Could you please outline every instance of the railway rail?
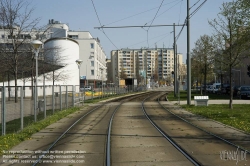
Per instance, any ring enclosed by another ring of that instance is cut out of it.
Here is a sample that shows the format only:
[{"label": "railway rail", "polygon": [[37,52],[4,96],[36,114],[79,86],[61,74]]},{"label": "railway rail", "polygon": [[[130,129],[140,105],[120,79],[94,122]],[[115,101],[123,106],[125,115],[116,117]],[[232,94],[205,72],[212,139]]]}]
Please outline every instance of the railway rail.
[{"label": "railway rail", "polygon": [[[53,162],[51,164],[57,160],[51,152],[68,152],[67,155],[73,156],[67,160],[78,160],[84,162],[84,165],[101,165],[112,166],[135,165],[188,165],[224,165],[228,166],[233,165],[250,165],[250,160],[246,158],[249,157],[249,151],[245,148],[239,146],[241,145],[227,139],[213,131],[217,128],[205,128],[196,123],[194,124],[182,116],[183,112],[173,111],[169,110],[174,106],[168,104],[165,100],[167,91],[159,92],[155,91],[138,94],[115,99],[94,104],[89,109],[83,110],[67,118],[62,120],[53,126],[42,131],[26,144],[34,145],[33,151],[41,149],[42,153],[36,154],[37,158],[33,163],[28,165],[45,165],[45,161]],[[231,157],[242,157],[237,159],[232,158],[228,159],[229,156],[227,152],[233,153]],[[243,152],[245,156],[237,156],[239,152]],[[83,163],[73,163],[74,165],[83,165]],[[69,163],[60,163],[60,165],[69,165]],[[199,123],[209,123],[205,120]],[[77,152],[83,152],[77,155],[73,155]],[[52,155],[52,158],[47,158]]]}]

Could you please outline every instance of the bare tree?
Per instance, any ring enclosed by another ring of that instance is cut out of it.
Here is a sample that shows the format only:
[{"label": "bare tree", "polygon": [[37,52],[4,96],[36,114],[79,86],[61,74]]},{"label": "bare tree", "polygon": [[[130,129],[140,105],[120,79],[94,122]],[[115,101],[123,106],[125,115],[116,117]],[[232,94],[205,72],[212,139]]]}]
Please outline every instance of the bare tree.
[{"label": "bare tree", "polygon": [[40,19],[31,19],[32,13],[34,9],[29,9],[29,3],[22,0],[1,0],[0,3],[1,14],[0,15],[1,28],[5,31],[4,41],[5,39],[4,44],[1,48],[1,58],[3,59],[1,66],[5,63],[8,67],[6,70],[12,74],[15,81],[15,102],[17,102],[17,85],[18,73],[21,61],[23,57],[27,52],[27,50],[30,51],[29,47],[26,43],[30,43],[31,37],[30,35],[32,30],[38,23]]}]

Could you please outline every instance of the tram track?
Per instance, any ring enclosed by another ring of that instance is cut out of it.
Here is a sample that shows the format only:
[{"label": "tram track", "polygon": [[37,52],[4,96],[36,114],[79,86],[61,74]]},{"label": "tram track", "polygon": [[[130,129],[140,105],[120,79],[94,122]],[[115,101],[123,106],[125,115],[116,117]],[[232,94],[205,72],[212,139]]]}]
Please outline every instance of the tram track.
[{"label": "tram track", "polygon": [[[70,137],[71,134],[75,134],[74,132],[72,133],[68,131],[70,131],[77,126],[79,122],[83,120],[84,118],[90,114],[108,104],[106,103],[102,103],[102,104],[95,107],[86,113],[77,120],[62,133],[46,150],[43,150],[43,153],[38,155],[40,157],[31,165],[34,166],[42,162],[41,161],[50,151],[54,149],[59,142],[60,141],[66,137]],[[110,165],[110,138],[112,122],[115,113],[118,109],[122,103],[127,101],[140,98],[142,96],[148,95],[148,93],[141,93],[143,94],[138,94],[131,96],[124,96],[117,99],[115,99],[108,101],[108,103],[112,102],[116,102],[119,101],[120,103],[118,106],[117,105],[113,111],[111,110],[113,112],[111,117],[109,121],[109,125],[107,134],[104,134],[107,136],[106,147],[106,161],[105,159],[106,165]],[[110,113],[110,110],[109,111]]]},{"label": "tram track", "polygon": [[[67,119],[71,123],[66,129],[56,130],[49,132],[41,132],[41,134],[53,134],[53,137],[47,137],[54,139],[39,146],[43,152],[37,155],[39,157],[33,165],[43,165],[42,162],[50,153],[50,151],[85,151],[84,155],[85,165],[97,166],[102,165],[109,166],[142,165],[144,166],[153,164],[158,166],[173,165],[227,165],[235,165],[235,162],[227,163],[220,162],[220,157],[219,150],[239,150],[249,152],[236,146],[223,142],[225,140],[217,138],[213,132],[209,130],[207,131],[196,124],[188,123],[188,120],[168,109],[168,105],[165,101],[167,92],[159,92],[155,91],[138,94],[131,96],[125,96],[116,99],[103,101],[90,107],[91,109],[83,111],[80,115],[72,115],[72,119]],[[249,161],[239,163],[249,164]],[[62,124],[67,122],[63,120]],[[32,150],[38,150],[37,147]],[[62,165],[70,165],[68,164],[59,164]],[[50,127],[47,131],[54,127]],[[74,152],[68,154],[72,155]]]},{"label": "tram track", "polygon": [[[248,150],[237,145],[224,138],[219,135],[213,133],[213,129],[209,128],[209,130],[203,128],[196,124],[193,124],[184,118],[174,113],[161,104],[159,100],[156,101],[160,107],[156,105],[153,106],[151,105],[149,116],[146,110],[149,110],[149,106],[143,106],[143,109],[147,115],[152,121],[152,125],[156,125],[162,133],[168,133],[168,138],[169,136],[170,141],[174,141],[178,146],[189,154],[198,164],[203,165],[234,165],[240,161],[241,161],[241,164],[246,165],[250,163],[247,161],[246,156],[250,154]],[[224,162],[229,160],[234,162]],[[199,150],[196,149],[200,146]],[[196,146],[195,148],[191,146]]]},{"label": "tram track", "polygon": [[146,98],[142,101],[142,110],[145,115],[152,125],[161,133],[163,137],[167,139],[172,145],[186,157],[190,162],[196,166],[200,166],[202,164],[197,160],[180,146],[166,133],[165,133],[163,129],[158,126],[148,115],[146,112],[144,104],[144,102],[150,97]]}]

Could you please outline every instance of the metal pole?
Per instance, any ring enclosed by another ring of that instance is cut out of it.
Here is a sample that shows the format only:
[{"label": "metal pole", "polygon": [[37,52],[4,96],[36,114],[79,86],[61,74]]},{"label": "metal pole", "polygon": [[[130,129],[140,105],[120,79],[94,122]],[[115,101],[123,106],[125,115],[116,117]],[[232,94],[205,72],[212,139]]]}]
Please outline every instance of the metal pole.
[{"label": "metal pole", "polygon": [[87,71],[88,60],[87,58],[86,71],[86,85],[88,86]]},{"label": "metal pole", "polygon": [[59,85],[60,99],[60,112],[62,109],[62,92],[61,85]]},{"label": "metal pole", "polygon": [[101,87],[102,91],[102,99],[103,97],[103,69],[101,69],[101,81],[102,85],[101,83],[102,89]]},{"label": "metal pole", "polygon": [[177,76],[176,78],[177,73],[176,66],[176,47],[175,32],[175,22],[173,25],[173,33],[174,41],[173,45],[174,57],[174,97],[176,97],[177,86],[177,82],[176,84],[177,81],[176,80]]},{"label": "metal pole", "polygon": [[5,135],[6,133],[6,103],[5,98],[6,100],[5,95],[5,86],[2,86],[2,100],[1,104],[2,108],[1,106],[2,114],[2,135]]},{"label": "metal pole", "polygon": [[38,78],[37,80],[38,74],[38,50],[35,51],[36,65],[36,71],[35,86],[35,96],[34,111],[34,120],[36,123],[37,119],[37,94],[38,96],[37,91],[37,84]]},{"label": "metal pole", "polygon": [[46,109],[47,111],[46,102],[46,86],[44,86],[44,120],[46,117]]},{"label": "metal pole", "polygon": [[66,101],[65,100],[66,104],[66,108],[68,108],[68,86],[66,84],[66,94],[65,99]]},{"label": "metal pole", "polygon": [[191,105],[191,66],[190,51],[190,23],[189,20],[190,22],[189,18],[190,20],[189,13],[189,0],[187,0],[187,105]]},{"label": "metal pole", "polygon": [[72,85],[72,106],[75,107],[75,87],[76,86]]},{"label": "metal pole", "polygon": [[24,112],[23,107],[23,93],[24,89],[23,91],[23,86],[19,87],[21,88],[20,91],[20,100],[21,98],[20,107],[20,111],[21,125],[21,130],[23,130],[23,110]]},{"label": "metal pole", "polygon": [[240,72],[240,85],[238,86],[241,86],[241,70],[239,70]]},{"label": "metal pole", "polygon": [[52,85],[52,111],[54,115],[55,105],[55,100],[54,89],[54,85]]}]

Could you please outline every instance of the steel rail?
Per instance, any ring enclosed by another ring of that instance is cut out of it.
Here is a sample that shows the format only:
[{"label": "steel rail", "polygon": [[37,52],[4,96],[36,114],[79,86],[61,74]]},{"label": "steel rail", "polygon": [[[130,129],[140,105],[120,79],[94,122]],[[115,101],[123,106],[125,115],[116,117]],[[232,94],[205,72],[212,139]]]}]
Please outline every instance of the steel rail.
[{"label": "steel rail", "polygon": [[204,132],[217,138],[229,144],[230,145],[231,145],[239,149],[248,153],[249,154],[250,152],[247,150],[227,140],[213,133],[208,131],[203,128],[199,127],[199,126],[192,123],[178,115],[174,113],[165,107],[160,103],[159,98],[158,99],[158,103],[167,111],[173,115],[184,121],[189,124],[199,129]]},{"label": "steel rail", "polygon": [[[68,128],[48,147],[50,148],[47,148],[40,156],[39,154],[39,158],[32,164],[32,166],[36,166],[36,165],[41,163],[41,161],[46,154],[49,153],[50,150],[54,147],[56,143],[58,143],[63,136],[65,136],[65,134],[69,132],[70,128],[71,129],[80,121],[85,117],[96,110],[97,109],[105,105],[107,103],[103,103],[103,104],[96,107],[91,110],[82,116],[77,120]],[[137,97],[138,95],[142,95],[147,94],[147,92],[145,93],[134,94],[132,97],[133,98]],[[119,98],[124,99],[125,99],[132,96],[122,96]],[[110,152],[110,143],[109,144],[109,154]],[[112,99],[114,100],[108,101],[111,102],[117,99]],[[110,142],[110,138],[109,137],[109,142]],[[110,162],[110,158],[109,156],[109,160]],[[113,115],[111,116],[114,116],[114,112]],[[121,104],[118,106],[119,107]],[[111,129],[110,132],[111,134]]]},{"label": "steel rail", "polygon": [[41,154],[43,155],[39,155],[39,158],[34,162],[32,166],[34,166],[40,163],[41,159],[49,152],[51,148],[53,148],[58,141],[72,128],[80,121],[86,116],[94,111],[104,105],[105,104],[98,106],[93,109],[85,114],[72,124],[68,129],[64,131],[65,132],[61,134],[49,147],[46,151]]},{"label": "steel rail", "polygon": [[110,166],[111,164],[111,143],[110,145],[111,141],[111,132],[113,119],[115,114],[119,108],[123,103],[123,102],[119,104],[115,109],[110,119],[108,130],[107,140],[106,145],[106,166]]},{"label": "steel rail", "polygon": [[142,101],[142,110],[144,114],[146,117],[155,128],[161,133],[163,137],[167,139],[176,149],[180,152],[191,162],[196,166],[200,166],[203,164],[201,164],[195,159],[190,155],[180,146],[168,135],[154,122],[151,119],[146,112],[144,105],[144,102],[150,97],[152,96],[150,96],[146,98]]},{"label": "steel rail", "polygon": [[[125,101],[124,101],[120,103],[115,109],[110,119],[109,124],[107,137],[106,146],[106,166],[110,166],[111,164],[111,136],[112,124],[114,117],[115,114],[119,108]],[[130,100],[139,96],[148,95],[148,93],[142,93],[144,94],[140,94],[136,96],[137,95],[133,96],[129,96],[131,97]]]}]

